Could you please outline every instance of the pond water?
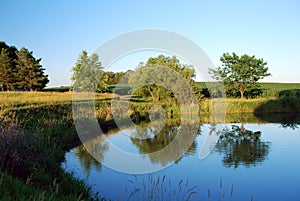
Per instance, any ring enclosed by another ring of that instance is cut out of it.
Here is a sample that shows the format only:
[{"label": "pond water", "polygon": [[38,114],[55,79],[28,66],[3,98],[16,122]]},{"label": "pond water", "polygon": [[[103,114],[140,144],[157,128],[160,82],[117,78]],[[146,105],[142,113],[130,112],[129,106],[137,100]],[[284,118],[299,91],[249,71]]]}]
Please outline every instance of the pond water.
[{"label": "pond water", "polygon": [[[162,155],[145,155],[144,159],[156,166],[165,168],[150,174],[139,174],[135,175],[120,172],[109,168],[102,164],[106,159],[105,153],[109,149],[108,145],[102,143],[97,140],[92,140],[90,144],[94,146],[98,156],[96,161],[83,146],[76,147],[66,154],[66,160],[62,165],[68,172],[73,172],[76,177],[86,180],[91,185],[94,192],[99,191],[100,195],[113,200],[176,200],[221,200],[246,200],[265,201],[300,200],[300,126],[292,124],[268,123],[264,124],[250,123],[236,123],[219,125],[209,124],[201,124],[197,135],[193,135],[192,143],[179,159],[175,152]],[[141,132],[134,128],[130,128],[120,131],[110,132],[107,136],[110,143],[127,152],[138,154],[145,154],[154,152],[168,145],[181,127],[177,122],[164,127],[156,137],[154,128],[149,127]],[[203,150],[203,143],[216,126],[221,126],[224,132],[218,134],[217,142],[210,154],[205,157],[201,157]],[[147,135],[150,139],[134,139],[133,136],[138,134]],[[180,138],[183,144],[190,139]]]}]

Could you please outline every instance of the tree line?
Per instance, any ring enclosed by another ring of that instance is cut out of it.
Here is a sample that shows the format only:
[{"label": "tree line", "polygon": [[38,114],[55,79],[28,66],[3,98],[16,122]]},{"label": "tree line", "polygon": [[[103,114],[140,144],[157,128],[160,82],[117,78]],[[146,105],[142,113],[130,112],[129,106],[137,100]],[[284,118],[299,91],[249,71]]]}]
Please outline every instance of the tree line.
[{"label": "tree line", "polygon": [[35,91],[42,90],[47,84],[49,82],[48,75],[45,74],[45,70],[40,63],[42,58],[37,59],[33,56],[33,52],[28,50],[27,48],[23,47],[19,50],[14,46],[9,46],[4,42],[0,40],[0,51],[1,49],[0,58],[0,91],[9,91],[13,90],[22,91]]},{"label": "tree line", "polygon": [[[162,55],[154,58],[150,57],[145,63],[141,62],[135,72],[131,71],[114,73],[115,72],[104,72],[101,63],[97,54],[88,55],[87,51],[82,51],[74,67],[72,68],[73,74],[71,79],[74,83],[74,89],[77,91],[95,91],[100,92],[106,91],[108,85],[125,84],[134,84],[143,83],[155,76],[155,79],[168,81],[172,79],[170,76],[161,72],[160,66],[164,66],[169,68],[178,73],[183,79],[187,81],[195,93],[197,98],[206,97],[218,97],[221,93],[218,88],[214,89],[202,89],[196,85],[194,80],[195,76],[195,71],[193,67],[182,63],[174,56],[171,57]],[[239,56],[234,53],[224,53],[220,58],[223,66],[213,69],[209,69],[209,72],[214,79],[224,85],[227,97],[245,97],[249,98],[259,96],[262,92],[258,81],[266,77],[271,75],[268,71],[267,63],[262,58],[258,58],[246,54]],[[140,88],[133,93],[136,95],[140,95],[144,97],[151,97],[155,101],[165,99],[169,101],[174,98],[174,93],[176,93],[154,83],[149,83],[149,84]],[[177,87],[178,90],[186,91],[187,90],[181,87]],[[173,83],[177,85],[181,85],[181,82],[174,81]]]}]

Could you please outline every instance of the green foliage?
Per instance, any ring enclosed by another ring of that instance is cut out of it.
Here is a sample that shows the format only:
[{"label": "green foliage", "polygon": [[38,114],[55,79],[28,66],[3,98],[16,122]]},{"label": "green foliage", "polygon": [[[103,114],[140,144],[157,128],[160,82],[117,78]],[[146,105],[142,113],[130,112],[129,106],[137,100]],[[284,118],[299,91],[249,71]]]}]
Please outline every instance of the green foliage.
[{"label": "green foliage", "polygon": [[0,85],[2,88],[2,90],[7,90],[13,88],[13,81],[14,83],[13,75],[13,71],[11,59],[9,56],[8,50],[3,48],[2,48],[0,56]]},{"label": "green foliage", "polygon": [[[185,64],[181,64],[175,56],[171,57],[167,57],[163,55],[159,55],[158,57],[154,58],[149,58],[146,64],[141,63],[139,67],[133,75],[129,78],[129,84],[135,86],[145,83],[146,84],[135,91],[135,95],[140,95],[146,97],[151,97],[153,101],[159,101],[163,100],[171,102],[175,102],[176,94],[185,102],[187,98],[192,96],[186,92],[190,92],[189,90],[193,85],[193,79],[195,75],[194,70],[192,67]],[[173,74],[178,73],[178,76],[173,76],[169,74],[173,71]],[[165,84],[165,86],[160,85],[160,82]],[[172,90],[170,89],[176,89],[176,91]],[[185,95],[187,97],[182,97]]]},{"label": "green foliage", "polygon": [[107,78],[107,84],[110,85],[123,84],[127,84],[128,82],[128,80],[129,76],[134,72],[130,70],[129,70],[125,72],[109,72],[111,71],[104,72],[104,76],[108,77]]},{"label": "green foliage", "polygon": [[82,92],[83,91],[87,92],[106,91],[107,89],[106,82],[107,84],[107,77],[103,72],[103,68],[101,63],[99,60],[99,56],[95,53],[90,56],[89,57],[87,51],[83,50],[81,54],[79,56],[77,61],[75,65],[72,69],[73,73],[71,79],[74,83],[74,90]]},{"label": "green foliage", "polygon": [[28,91],[39,90],[43,89],[49,81],[48,76],[44,74],[44,69],[40,64],[41,59],[37,59],[33,57],[33,52],[29,52],[26,48],[22,48],[18,51],[15,47],[11,46],[11,47],[7,46],[3,41],[0,44],[1,49],[0,60],[0,84],[1,90],[7,91],[8,90],[24,90]]},{"label": "green foliage", "polygon": [[218,67],[217,69],[210,69],[209,73],[217,80],[223,82],[226,87],[227,95],[233,96],[237,96],[237,93],[239,93],[241,98],[244,98],[244,93],[247,92],[258,89],[259,87],[258,81],[263,78],[272,75],[268,71],[268,67],[266,67],[267,63],[262,59],[256,59],[255,56],[249,56],[245,54],[240,57],[233,52],[231,56],[229,53],[224,53],[220,59],[222,63],[222,67]]},{"label": "green foliage", "polygon": [[35,59],[33,56],[33,52],[29,52],[26,48],[22,48],[16,53],[18,58],[15,62],[16,62],[16,71],[17,69],[16,78],[16,88],[20,89],[31,90],[29,91],[39,90],[43,89],[49,81],[47,75],[44,75],[44,70],[45,70],[40,64],[41,59]]}]

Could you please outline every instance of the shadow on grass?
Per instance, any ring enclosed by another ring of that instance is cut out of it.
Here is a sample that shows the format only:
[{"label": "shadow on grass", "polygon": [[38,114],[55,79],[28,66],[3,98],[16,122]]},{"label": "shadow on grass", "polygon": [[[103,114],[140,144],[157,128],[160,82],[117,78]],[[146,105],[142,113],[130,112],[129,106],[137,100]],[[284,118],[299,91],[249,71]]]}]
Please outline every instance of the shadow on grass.
[{"label": "shadow on grass", "polygon": [[[285,90],[278,93],[281,94],[281,98],[270,100],[259,106],[255,109],[254,114],[256,117],[264,121],[271,123],[281,123],[282,127],[296,129],[300,124],[300,98],[298,97],[291,97],[291,94],[300,93],[300,90]],[[289,97],[286,96],[289,95]]]},{"label": "shadow on grass", "polygon": [[283,90],[278,93],[279,98],[288,97],[300,98],[300,89],[290,89],[288,90]]}]

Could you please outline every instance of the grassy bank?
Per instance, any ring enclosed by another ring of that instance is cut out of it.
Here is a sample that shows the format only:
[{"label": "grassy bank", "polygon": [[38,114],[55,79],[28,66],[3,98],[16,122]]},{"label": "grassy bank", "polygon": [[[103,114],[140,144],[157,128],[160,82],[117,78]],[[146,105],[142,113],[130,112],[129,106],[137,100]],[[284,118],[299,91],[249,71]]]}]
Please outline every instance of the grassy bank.
[{"label": "grassy bank", "polygon": [[[76,179],[73,175],[64,171],[61,167],[66,151],[80,143],[75,130],[72,118],[71,93],[19,93],[10,92],[6,93],[1,93],[0,136],[0,151],[2,154],[0,156],[0,200],[101,200],[102,198],[92,192],[90,187],[84,181]],[[105,99],[108,97],[104,95],[98,99]]]},{"label": "grassy bank", "polygon": [[296,98],[291,97],[287,98],[270,98],[248,99],[244,100],[238,99],[226,99],[226,108],[227,114],[236,113],[246,113],[257,114],[278,113],[299,113],[300,111],[300,98]]},{"label": "grassy bank", "polygon": [[[75,133],[66,129],[57,124],[56,128],[64,129],[57,133],[58,130],[40,130],[36,127],[35,130],[21,128],[19,124],[16,124],[10,121],[1,120],[0,135],[0,139],[1,143],[0,148],[1,153],[0,160],[0,200],[100,200],[100,198],[95,196],[88,185],[84,181],[75,179],[73,175],[64,171],[60,166],[61,163],[64,159],[65,152],[67,147],[62,140],[74,138]],[[65,136],[60,140],[60,136]]]}]

